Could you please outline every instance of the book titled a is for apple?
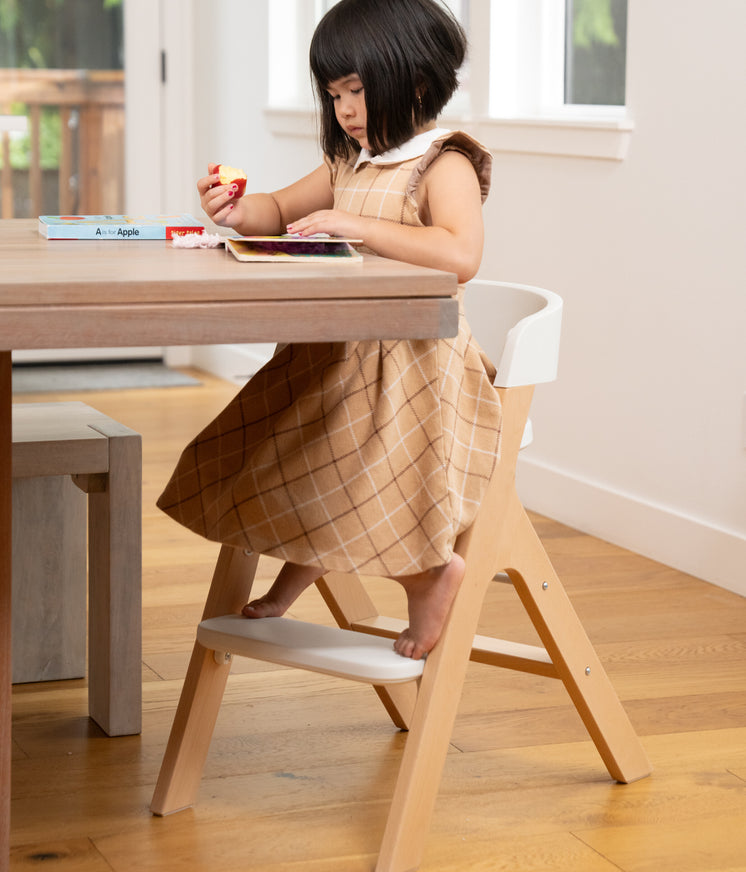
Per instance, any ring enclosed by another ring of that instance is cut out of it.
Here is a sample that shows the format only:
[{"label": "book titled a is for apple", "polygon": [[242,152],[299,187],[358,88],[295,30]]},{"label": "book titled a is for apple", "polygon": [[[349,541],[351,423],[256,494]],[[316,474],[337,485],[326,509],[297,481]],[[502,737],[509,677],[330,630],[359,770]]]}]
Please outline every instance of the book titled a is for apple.
[{"label": "book titled a is for apple", "polygon": [[196,233],[201,235],[204,231],[204,225],[189,214],[175,214],[171,215],[146,215],[142,216],[112,215],[45,215],[39,217],[39,233],[49,239],[124,240],[166,240],[178,236]]}]

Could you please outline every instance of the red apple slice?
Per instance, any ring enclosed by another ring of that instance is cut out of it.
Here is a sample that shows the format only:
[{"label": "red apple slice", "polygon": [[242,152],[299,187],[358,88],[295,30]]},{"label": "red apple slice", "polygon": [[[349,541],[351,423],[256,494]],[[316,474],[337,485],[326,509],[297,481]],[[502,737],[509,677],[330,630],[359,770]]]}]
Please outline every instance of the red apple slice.
[{"label": "red apple slice", "polygon": [[244,195],[247,182],[247,177],[245,171],[227,165],[219,164],[214,171],[219,174],[219,183],[222,185],[229,185],[233,184],[237,185],[238,189],[235,194],[236,198]]}]

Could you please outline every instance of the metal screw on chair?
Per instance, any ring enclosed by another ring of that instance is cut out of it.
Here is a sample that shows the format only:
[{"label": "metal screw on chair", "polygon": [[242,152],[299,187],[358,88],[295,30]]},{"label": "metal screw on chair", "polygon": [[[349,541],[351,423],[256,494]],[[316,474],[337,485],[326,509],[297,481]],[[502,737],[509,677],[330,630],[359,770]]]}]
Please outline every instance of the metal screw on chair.
[{"label": "metal screw on chair", "polygon": [[586,677],[587,675],[588,677],[591,673],[591,667],[589,666],[587,666],[585,670]]},{"label": "metal screw on chair", "polygon": [[549,587],[549,583],[545,581],[544,583],[543,581],[542,588],[543,590],[547,590]]}]

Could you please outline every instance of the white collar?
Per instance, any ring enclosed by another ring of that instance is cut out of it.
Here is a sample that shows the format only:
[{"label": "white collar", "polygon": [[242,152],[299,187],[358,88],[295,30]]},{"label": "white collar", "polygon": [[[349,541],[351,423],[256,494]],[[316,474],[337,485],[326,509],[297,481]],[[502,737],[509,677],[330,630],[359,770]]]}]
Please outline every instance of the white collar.
[{"label": "white collar", "polygon": [[355,164],[355,169],[366,162],[378,165],[393,164],[424,155],[434,140],[450,132],[449,130],[436,127],[416,135],[398,147],[377,155],[371,155],[367,149],[362,148]]}]

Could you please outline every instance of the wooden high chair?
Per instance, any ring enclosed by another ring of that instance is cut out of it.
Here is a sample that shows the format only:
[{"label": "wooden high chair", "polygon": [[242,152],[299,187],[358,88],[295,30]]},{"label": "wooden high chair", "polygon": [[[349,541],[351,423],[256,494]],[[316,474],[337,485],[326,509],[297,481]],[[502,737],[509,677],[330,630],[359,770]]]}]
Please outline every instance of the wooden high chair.
[{"label": "wooden high chair", "polygon": [[[151,807],[155,814],[164,815],[194,804],[233,653],[372,683],[396,726],[409,730],[375,872],[410,872],[419,866],[469,660],[562,679],[612,778],[627,783],[648,775],[652,768],[516,493],[514,482],[517,455],[530,430],[526,423],[534,385],[556,378],[562,308],[559,296],[536,288],[475,280],[466,289],[467,316],[480,342],[491,359],[499,362],[496,381],[503,405],[503,437],[500,460],[474,523],[457,541],[455,550],[465,558],[467,572],[447,619],[442,636],[425,661],[412,661],[394,654],[391,643],[406,623],[380,616],[358,577],[333,572],[316,582],[340,629],[279,618],[246,621],[238,613],[249,598],[258,556],[224,546],[219,557]],[[543,643],[543,648],[475,635],[486,588],[498,573],[505,573],[514,586]]]}]

